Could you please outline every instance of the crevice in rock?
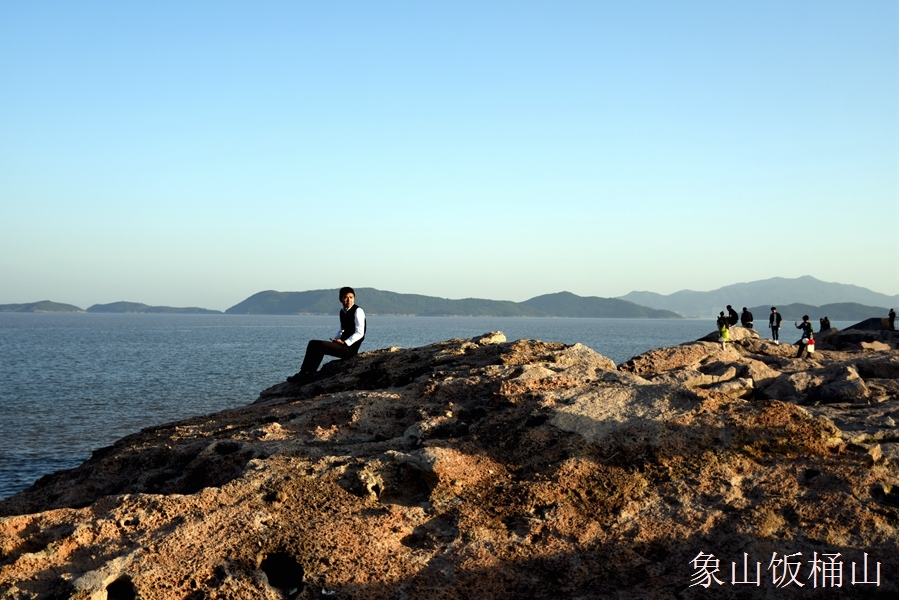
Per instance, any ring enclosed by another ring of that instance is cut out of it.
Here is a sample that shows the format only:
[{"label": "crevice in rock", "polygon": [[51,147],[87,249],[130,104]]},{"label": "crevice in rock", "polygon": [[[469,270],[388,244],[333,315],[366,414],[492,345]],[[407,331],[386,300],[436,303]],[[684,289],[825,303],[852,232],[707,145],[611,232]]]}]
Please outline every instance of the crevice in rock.
[{"label": "crevice in rock", "polygon": [[286,552],[278,551],[266,555],[261,561],[259,567],[266,575],[270,586],[282,591],[289,597],[295,597],[303,588],[304,570],[295,557]]},{"label": "crevice in rock", "polygon": [[108,600],[135,600],[137,597],[137,591],[130,577],[125,574],[111,583],[106,587],[107,597]]}]

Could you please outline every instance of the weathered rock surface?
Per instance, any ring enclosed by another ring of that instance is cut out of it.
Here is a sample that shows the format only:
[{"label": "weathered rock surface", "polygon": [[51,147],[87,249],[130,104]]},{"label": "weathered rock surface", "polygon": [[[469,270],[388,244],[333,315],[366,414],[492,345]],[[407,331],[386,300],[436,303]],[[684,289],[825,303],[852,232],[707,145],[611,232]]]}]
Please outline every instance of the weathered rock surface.
[{"label": "weathered rock surface", "polygon": [[[847,330],[838,330],[833,328],[821,334],[816,334],[816,338],[819,343],[823,343],[825,348],[839,350],[866,350],[885,349],[884,345],[896,350],[899,341],[894,332],[886,329],[871,331],[851,329]],[[862,344],[868,344],[867,348]]]},{"label": "weathered rock surface", "polygon": [[[737,339],[723,351],[718,343],[701,341],[646,353],[618,367],[586,347],[526,340],[508,343],[500,333],[411,349],[384,349],[326,365],[316,380],[304,386],[282,383],[265,390],[254,405],[143,430],[97,452],[83,466],[42,478],[32,487],[0,504],[0,598],[152,599],[297,598],[617,598],[894,597],[899,591],[899,485],[897,351],[825,349],[808,358],[794,359],[795,347],[767,343],[736,327]],[[811,588],[809,561],[815,552],[842,555],[844,578],[840,589]],[[801,580],[806,586],[776,587],[767,568],[774,554],[802,553]],[[714,590],[694,585],[692,560],[701,552],[714,554],[721,564]],[[761,565],[761,586],[731,585],[731,561],[741,568],[744,555]],[[881,562],[881,586],[850,584],[851,562],[861,563],[865,552],[871,567]]]}]

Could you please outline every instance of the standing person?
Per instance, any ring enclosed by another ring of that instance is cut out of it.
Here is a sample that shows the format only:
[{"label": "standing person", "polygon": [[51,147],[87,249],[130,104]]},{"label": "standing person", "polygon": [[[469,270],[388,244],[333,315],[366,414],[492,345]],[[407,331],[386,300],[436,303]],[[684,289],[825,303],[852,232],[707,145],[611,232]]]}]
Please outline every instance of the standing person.
[{"label": "standing person", "polygon": [[895,309],[891,308],[888,314],[889,320],[889,328],[891,331],[895,331],[895,324],[896,314]]},{"label": "standing person", "polygon": [[728,312],[728,325],[732,327],[736,325],[739,319],[738,315],[731,305],[727,305],[726,308]]},{"label": "standing person", "polygon": [[351,287],[342,287],[339,292],[339,298],[343,307],[339,313],[340,328],[330,341],[318,340],[312,340],[308,342],[305,356],[300,371],[286,380],[292,383],[303,383],[309,380],[316,371],[325,355],[346,359],[356,355],[364,339],[366,331],[366,324],[365,313],[361,307],[355,304],[355,293]]},{"label": "standing person", "polygon": [[744,328],[751,329],[753,328],[753,316],[751,312],[745,307],[743,307],[742,312],[740,316],[741,323]]},{"label": "standing person", "polygon": [[796,357],[801,357],[806,352],[808,344],[813,338],[813,327],[809,320],[808,314],[802,317],[802,324],[794,323],[795,327],[802,330],[802,336],[797,343],[799,347]]},{"label": "standing person", "polygon": [[717,320],[717,325],[719,333],[719,340],[722,344],[722,349],[726,349],[726,342],[730,341],[729,334],[729,329],[728,320],[725,316],[723,311],[721,311]]},{"label": "standing person", "polygon": [[772,332],[772,338],[775,344],[779,346],[779,329],[782,321],[782,317],[777,311],[776,307],[771,307],[771,314],[769,317],[769,326]]}]

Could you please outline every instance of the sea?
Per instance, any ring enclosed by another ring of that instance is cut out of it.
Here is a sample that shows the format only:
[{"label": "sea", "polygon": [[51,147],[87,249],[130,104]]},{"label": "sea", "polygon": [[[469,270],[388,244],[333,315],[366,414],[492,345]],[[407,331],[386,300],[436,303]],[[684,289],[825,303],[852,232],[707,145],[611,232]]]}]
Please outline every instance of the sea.
[{"label": "sea", "polygon": [[[337,327],[337,316],[312,316],[144,314],[0,313],[0,499],[21,491],[45,474],[79,465],[96,450],[142,428],[253,403],[261,391],[297,372],[308,340],[331,338]],[[469,338],[491,331],[502,331],[508,340],[531,339],[583,344],[618,363],[649,349],[695,340],[715,330],[714,319],[585,319],[498,317],[424,317],[371,315],[363,351],[394,346],[411,348],[453,338]],[[782,330],[783,341],[793,341],[787,322]],[[835,328],[850,324],[833,322]]]}]

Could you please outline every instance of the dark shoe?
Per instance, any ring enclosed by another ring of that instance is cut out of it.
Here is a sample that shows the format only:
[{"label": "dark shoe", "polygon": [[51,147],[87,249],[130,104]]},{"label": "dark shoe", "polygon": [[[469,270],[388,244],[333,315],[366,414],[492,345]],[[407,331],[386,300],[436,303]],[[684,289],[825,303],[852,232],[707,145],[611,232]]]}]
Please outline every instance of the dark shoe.
[{"label": "dark shoe", "polygon": [[299,372],[294,375],[288,377],[286,382],[293,383],[302,384],[308,382],[311,378],[312,375],[308,373]]}]

